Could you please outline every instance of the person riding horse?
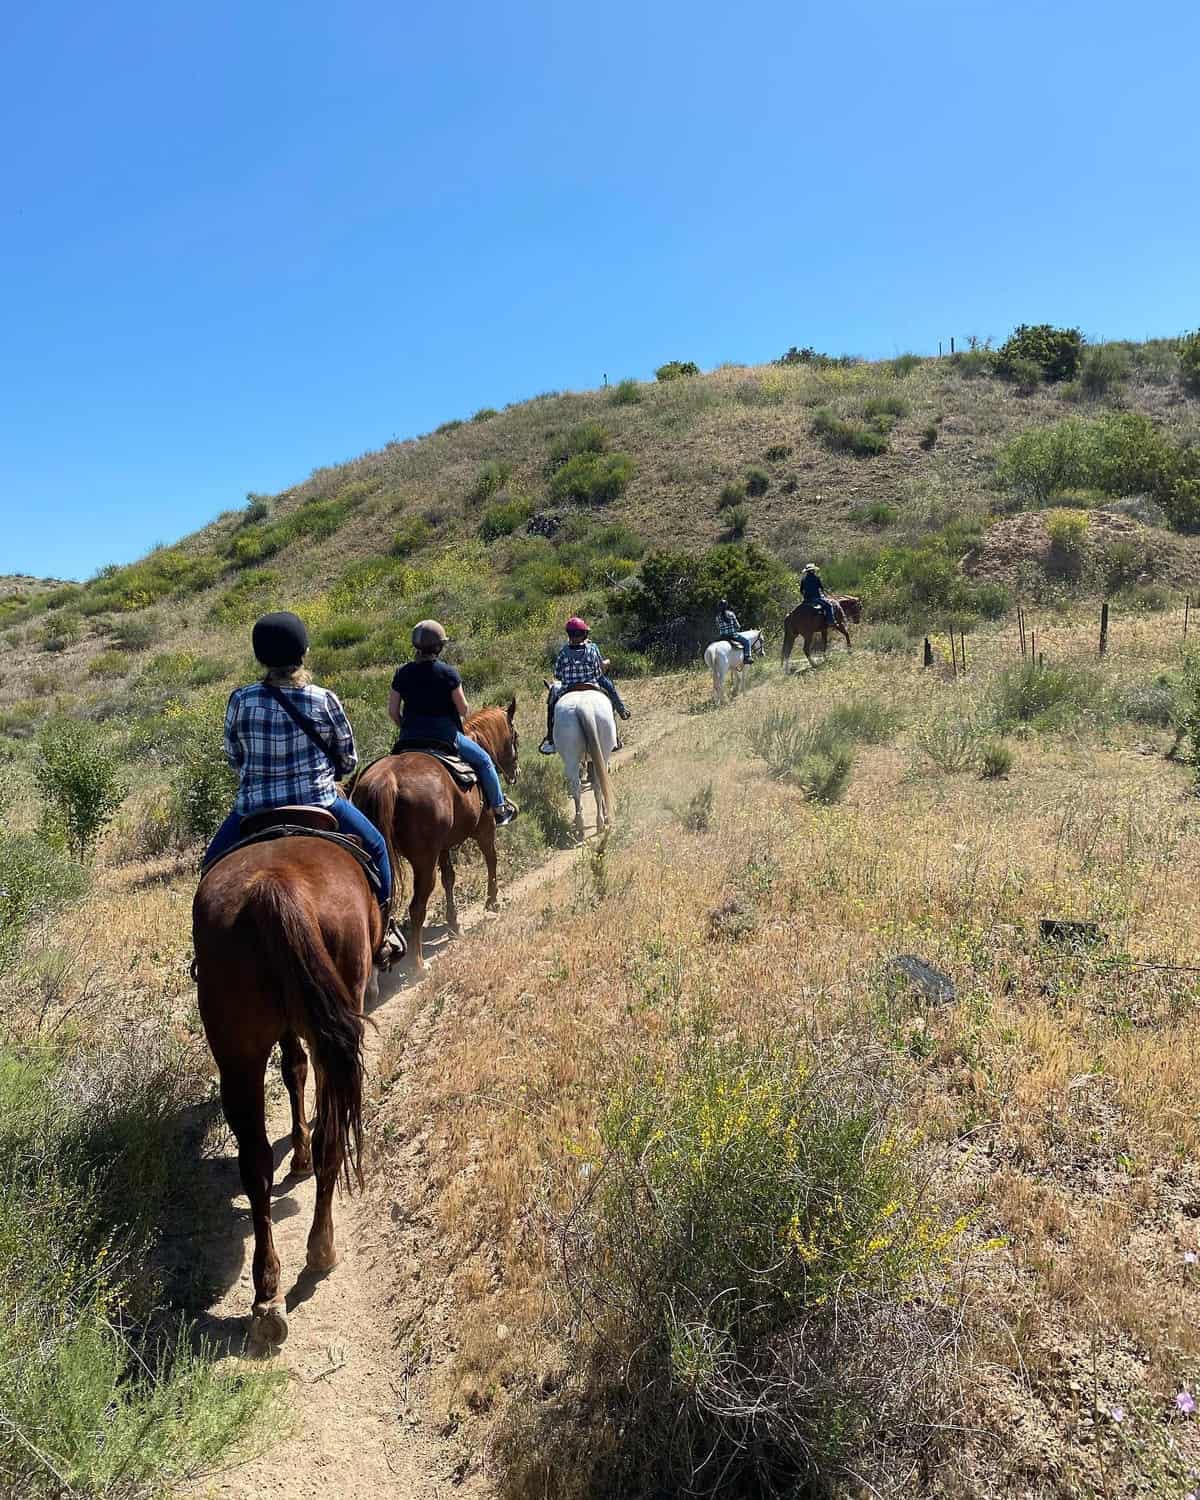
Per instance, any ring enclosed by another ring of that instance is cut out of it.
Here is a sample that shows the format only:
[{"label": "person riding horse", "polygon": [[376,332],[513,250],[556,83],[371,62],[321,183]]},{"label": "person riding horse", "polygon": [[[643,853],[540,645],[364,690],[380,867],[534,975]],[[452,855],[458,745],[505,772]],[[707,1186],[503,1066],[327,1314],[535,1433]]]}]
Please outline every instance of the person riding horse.
[{"label": "person riding horse", "polygon": [[558,652],[554,672],[557,685],[549,690],[547,705],[547,730],[545,739],[539,747],[540,753],[550,755],[555,753],[554,736],[554,714],[558,701],[566,690],[593,683],[607,695],[619,717],[624,720],[631,719],[631,711],[623,701],[618,690],[606,672],[606,664],[598,647],[588,639],[590,628],[579,616],[573,616],[565,624],[568,641]]},{"label": "person riding horse", "polygon": [[819,612],[823,620],[832,624],[836,617],[836,604],[825,592],[816,564],[810,562],[806,564],[801,576],[801,590],[803,602]]},{"label": "person riding horse", "polygon": [[752,638],[743,632],[737,617],[727,599],[723,598],[719,601],[716,616],[717,638],[738,646],[742,649],[744,665],[750,665],[752,658]]},{"label": "person riding horse", "polygon": [[411,639],[416,652],[415,660],[398,668],[392,680],[387,714],[400,729],[398,749],[436,742],[454,750],[476,772],[483,795],[498,827],[505,826],[516,817],[519,809],[504,796],[495,763],[485,747],[462,732],[463,720],[471,713],[463,691],[461,675],[453,666],[438,659],[447,641],[447,632],[437,620],[423,620],[414,627]]},{"label": "person riding horse", "polygon": [[204,853],[203,869],[239,841],[242,820],[252,814],[282,807],[313,806],[328,809],[343,834],[358,837],[372,861],[379,878],[379,899],[384,918],[384,935],[374,962],[385,968],[404,952],[404,939],[389,919],[393,877],[384,836],[369,819],[338,792],[335,782],[351,775],[358,764],[353,734],[340,701],[332,691],[313,685],[303,665],[309,642],[306,626],[294,613],[284,611],[263,615],[252,628],[252,646],[256,659],[268,670],[261,680],[233,691],[228,702],[224,730],[224,754],[240,779],[233,809],[221,825]]}]

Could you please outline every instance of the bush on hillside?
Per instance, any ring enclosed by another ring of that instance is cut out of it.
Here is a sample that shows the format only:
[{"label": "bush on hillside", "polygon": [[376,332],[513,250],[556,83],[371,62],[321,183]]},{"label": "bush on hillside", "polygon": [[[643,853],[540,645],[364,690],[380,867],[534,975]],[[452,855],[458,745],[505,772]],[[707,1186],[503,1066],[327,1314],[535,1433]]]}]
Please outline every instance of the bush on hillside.
[{"label": "bush on hillside", "polygon": [[88,666],[88,676],[100,678],[110,678],[126,675],[132,668],[132,659],[128,653],[118,650],[105,650],[92,659]]},{"label": "bush on hillside", "polygon": [[907,376],[915,369],[919,368],[923,361],[922,357],[910,352],[899,356],[892,361],[891,367],[893,375],[897,378],[903,378]]},{"label": "bush on hillside", "polygon": [[39,835],[0,834],[0,974],[10,967],[16,957],[25,931],[34,921],[50,919],[65,906],[83,895],[87,886],[87,875],[81,866],[66,860]]},{"label": "bush on hillside", "polygon": [[74,723],[49,727],[42,736],[39,756],[34,768],[35,783],[52,817],[61,825],[72,853],[82,861],[90,856],[99,837],[115,815],[128,790],[113,749],[85,727]]},{"label": "bush on hillside", "polygon": [[499,415],[498,409],[489,407],[482,407],[475,412],[471,418],[471,423],[480,423],[488,421]]},{"label": "bush on hillside", "polygon": [[1031,662],[1007,670],[995,681],[994,696],[996,719],[1002,729],[1029,723],[1040,729],[1061,729],[1084,715],[1105,713],[1108,693],[1102,680],[1093,670],[1070,665],[1041,667]]},{"label": "bush on hillside", "polygon": [[525,523],[533,511],[533,503],[522,497],[514,497],[489,508],[483,515],[478,530],[479,535],[483,541],[490,542],[512,533]]},{"label": "bush on hillside", "polygon": [[1200,328],[1182,338],[1178,346],[1178,365],[1180,382],[1189,393],[1200,396]]},{"label": "bush on hillside", "polygon": [[748,494],[745,480],[734,480],[726,483],[722,486],[719,496],[719,509],[723,509],[743,502]]},{"label": "bush on hillside", "polygon": [[716,604],[722,596],[729,598],[743,623],[759,626],[774,620],[796,600],[798,585],[794,575],[779,560],[752,542],[720,543],[699,556],[682,552],[654,551],[643,560],[635,582],[610,594],[609,609],[634,632],[653,632],[668,622],[681,620],[693,646],[710,641]]},{"label": "bush on hillside", "polygon": [[1178,467],[1171,442],[1144,414],[1118,411],[1092,419],[1073,417],[1042,427],[1035,427],[1019,433],[1001,449],[996,470],[1000,481],[1041,504],[1057,493],[1074,488],[1091,489],[1115,496],[1167,490]]},{"label": "bush on hillside", "polygon": [[1074,379],[1081,359],[1083,340],[1077,328],[1057,328],[1050,325],[1019,325],[997,353],[996,370],[1002,377],[1011,378],[1015,360],[1030,360],[1037,366],[1044,381],[1051,382]]},{"label": "bush on hillside", "polygon": [[634,460],[627,454],[616,452],[602,454],[586,452],[576,455],[556,471],[548,487],[548,493],[553,502],[569,499],[591,504],[603,504],[618,498],[627,487],[634,473]]},{"label": "bush on hillside", "polygon": [[792,455],[793,449],[792,444],[773,444],[766,449],[764,455],[765,459],[770,462],[782,462]]},{"label": "bush on hillside", "polygon": [[967,350],[957,351],[949,357],[949,363],[960,375],[969,380],[985,378],[996,374],[997,356],[996,352],[984,344]]},{"label": "bush on hillside", "polygon": [[508,464],[495,460],[490,460],[482,466],[474,484],[468,494],[468,499],[475,503],[481,503],[504,488],[511,476],[511,469]]},{"label": "bush on hillside", "polygon": [[392,555],[399,558],[406,558],[427,544],[432,536],[433,529],[429,521],[423,516],[414,516],[403,521],[394,534],[391,549]]},{"label": "bush on hillside", "polygon": [[622,379],[612,389],[609,396],[610,403],[618,406],[638,404],[642,401],[643,395],[639,382],[632,379]]},{"label": "bush on hillside", "polygon": [[447,435],[456,431],[467,425],[464,419],[451,419],[434,428],[434,435]]},{"label": "bush on hillside", "polygon": [[821,407],[814,414],[812,432],[831,450],[849,452],[859,457],[875,456],[888,451],[887,436],[878,427],[839,418],[827,407]]},{"label": "bush on hillside", "polygon": [[752,497],[760,497],[768,492],[770,485],[770,477],[762,468],[752,467],[747,471],[745,483],[747,493]]},{"label": "bush on hillside", "polygon": [[1030,358],[1014,357],[1006,363],[1001,373],[1004,379],[1008,381],[1022,394],[1032,394],[1042,382],[1042,369],[1038,362]]},{"label": "bush on hillside", "polygon": [[887,1103],[869,1063],[819,1069],[788,1045],[693,1037],[667,1065],[635,1064],[612,1095],[600,1126],[598,1176],[576,1200],[563,1225],[565,1304],[574,1309],[572,1361],[582,1382],[557,1403],[518,1407],[498,1450],[513,1494],[547,1493],[573,1500],[603,1494],[717,1497],[831,1490],[866,1444],[882,1449],[915,1416],[930,1385],[934,1318],[917,1311],[916,1287],[930,1275],[940,1276],[963,1224],[942,1225],[923,1200],[912,1163],[889,1130]]},{"label": "bush on hillside", "polygon": [[1082,574],[1087,555],[1087,540],[1088,518],[1086,512],[1072,509],[1056,509],[1047,515],[1046,524],[1051,543],[1049,565],[1052,571],[1062,577],[1077,580]]},{"label": "bush on hillside", "polygon": [[882,430],[888,430],[897,421],[905,417],[909,410],[908,402],[901,396],[894,394],[880,394],[868,398],[863,404],[863,416]]},{"label": "bush on hillside", "polygon": [[749,505],[742,503],[724,508],[721,513],[726,539],[735,541],[741,539],[744,535],[748,526],[751,515]]},{"label": "bush on hillside", "polygon": [[696,376],[700,374],[699,366],[691,361],[670,361],[657,368],[655,374],[656,380],[660,382],[668,382],[687,377]]},{"label": "bush on hillside", "polygon": [[546,471],[552,474],[578,455],[602,453],[608,448],[609,434],[602,424],[594,421],[580,425],[554,440],[551,445]]},{"label": "bush on hillside", "polygon": [[1125,349],[1120,344],[1100,344],[1088,349],[1083,360],[1080,376],[1080,385],[1085,394],[1095,399],[1105,396],[1127,379],[1130,372],[1130,359]]}]

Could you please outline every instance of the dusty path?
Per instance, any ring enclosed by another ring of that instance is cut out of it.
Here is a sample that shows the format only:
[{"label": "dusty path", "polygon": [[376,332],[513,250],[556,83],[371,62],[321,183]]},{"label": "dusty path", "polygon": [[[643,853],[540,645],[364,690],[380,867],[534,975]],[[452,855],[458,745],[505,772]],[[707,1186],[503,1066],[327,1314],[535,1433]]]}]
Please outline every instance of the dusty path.
[{"label": "dusty path", "polygon": [[[305,1271],[306,1241],[313,1211],[314,1179],[276,1178],[273,1228],[287,1294],[291,1332],[276,1358],[290,1373],[291,1433],[253,1460],[192,1487],[192,1495],[230,1497],[330,1497],[335,1500],[362,1500],[382,1494],[416,1500],[487,1493],[487,1484],[476,1476],[464,1479],[453,1448],[429,1430],[409,1389],[410,1356],[394,1332],[406,1297],[405,1278],[420,1279],[421,1265],[396,1263],[394,1240],[386,1249],[377,1205],[341,1194],[335,1202],[335,1232],[341,1262],[322,1279]],[[213,1277],[225,1289],[201,1321],[201,1330],[235,1353],[241,1350],[252,1294],[250,1263],[253,1241],[230,1138],[222,1155],[207,1163],[214,1207],[211,1231],[218,1242]],[[404,1075],[417,1073],[431,1019],[426,1004],[433,988],[430,977],[385,976],[367,1035],[367,1124],[378,1102],[377,1063],[383,1048],[403,1041]],[[638,719],[635,743],[612,758],[616,770],[689,721],[685,713],[665,706]],[[549,881],[565,876],[579,855],[565,849],[501,890],[504,903],[513,907]],[[276,1077],[267,1126],[280,1168],[287,1164],[290,1124],[286,1098]],[[461,913],[464,935],[494,919],[474,906]],[[432,924],[427,955],[435,965],[444,929]],[[585,817],[593,817],[593,798],[585,792]]]}]

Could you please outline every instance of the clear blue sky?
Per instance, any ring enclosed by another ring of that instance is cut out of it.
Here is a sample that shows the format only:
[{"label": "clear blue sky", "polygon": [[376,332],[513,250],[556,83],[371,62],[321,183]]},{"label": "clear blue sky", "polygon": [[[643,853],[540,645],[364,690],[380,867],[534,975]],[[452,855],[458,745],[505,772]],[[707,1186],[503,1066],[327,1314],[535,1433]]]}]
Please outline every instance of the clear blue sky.
[{"label": "clear blue sky", "polygon": [[79,577],[194,529],[253,490],[274,491],[330,463],[488,405],[652,371],[664,359],[765,361],[794,343],[879,357],[973,332],[1003,337],[1016,321],[1072,322],[1094,337],[1174,334],[1200,322],[1200,196],[1196,82],[1200,13],[1193,3],[1118,5],[1109,0],[861,0],[813,5],[792,0],[493,3],[167,3],[9,0],[0,10],[0,287],[0,570]]}]

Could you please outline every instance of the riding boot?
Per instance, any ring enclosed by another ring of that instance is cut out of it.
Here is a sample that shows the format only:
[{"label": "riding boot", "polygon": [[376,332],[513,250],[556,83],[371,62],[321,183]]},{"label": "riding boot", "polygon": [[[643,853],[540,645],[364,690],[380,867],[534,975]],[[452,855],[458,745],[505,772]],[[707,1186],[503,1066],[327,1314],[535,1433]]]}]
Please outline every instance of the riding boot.
[{"label": "riding boot", "polygon": [[373,958],[373,964],[382,971],[387,971],[396,962],[403,958],[407,950],[407,941],[392,917],[392,897],[380,904],[380,911],[383,935],[378,949]]}]

